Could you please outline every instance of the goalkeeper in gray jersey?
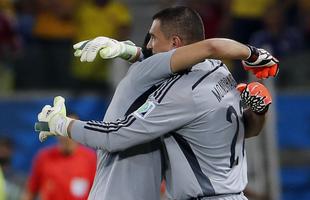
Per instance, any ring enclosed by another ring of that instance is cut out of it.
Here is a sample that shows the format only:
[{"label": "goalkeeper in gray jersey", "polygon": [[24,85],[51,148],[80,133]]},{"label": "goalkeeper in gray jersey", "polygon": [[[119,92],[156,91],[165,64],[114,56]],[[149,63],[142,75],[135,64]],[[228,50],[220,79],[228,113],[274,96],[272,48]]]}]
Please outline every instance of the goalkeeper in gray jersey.
[{"label": "goalkeeper in gray jersey", "polygon": [[[212,102],[200,102],[188,101],[194,93],[188,93],[188,88],[184,85],[191,84],[195,81],[199,82],[200,78],[208,73],[213,71],[216,75],[219,71],[222,75],[223,81],[230,80],[232,85],[234,85],[232,79],[225,67],[218,62],[210,60],[196,66],[188,74],[181,76],[176,76],[169,79],[154,92],[147,103],[132,115],[126,115],[125,120],[119,120],[114,123],[91,122],[87,125],[79,121],[72,123],[72,138],[84,144],[105,150],[114,151],[123,150],[134,145],[153,140],[153,139],[165,133],[161,131],[172,131],[181,130],[186,120],[190,120],[185,123],[189,123],[194,119],[188,118],[195,109],[186,110],[185,107],[192,108],[195,103],[207,104]],[[202,42],[166,53],[156,55],[146,60],[131,67],[126,78],[121,82],[119,87],[116,92],[115,97],[120,98],[123,92],[128,92],[127,89],[134,90],[136,85],[133,84],[136,80],[139,84],[145,84],[139,87],[135,93],[130,97],[129,102],[118,100],[112,101],[107,113],[111,113],[109,119],[105,117],[105,120],[112,121],[126,114],[126,109],[130,108],[135,99],[139,96],[139,92],[147,91],[152,85],[158,83],[165,78],[168,78],[171,73],[181,70],[198,63],[202,60],[209,57],[222,58],[220,54],[212,49],[208,49],[206,43],[212,44],[217,43],[218,46],[225,45],[224,52],[220,52],[225,56],[231,58],[241,58],[246,59],[249,55],[248,50],[245,46],[226,40],[207,40]],[[92,190],[95,195],[89,197],[92,199],[96,198],[101,199],[120,199],[122,197],[126,198],[131,192],[133,195],[129,195],[133,200],[135,195],[140,199],[150,199],[150,195],[152,197],[153,193],[146,196],[141,198],[140,193],[151,181],[139,177],[140,168],[145,171],[140,165],[135,165],[129,169],[136,170],[131,179],[127,180],[126,185],[131,184],[135,185],[135,181],[139,181],[143,184],[137,186],[135,191],[121,191],[125,188],[117,184],[121,184],[125,177],[130,177],[127,173],[133,171],[127,170],[122,170],[126,168],[115,168],[115,166],[121,166],[121,163],[126,161],[130,164],[130,159],[133,164],[139,157],[132,157],[128,156],[123,159],[119,157],[111,159],[103,159],[98,162],[98,167],[109,166],[108,160],[113,163],[110,167],[110,172],[116,174],[112,180],[100,170],[97,174],[95,182],[98,181],[96,190]],[[218,189],[218,184],[212,181],[212,177],[218,178],[207,171],[204,165],[205,159],[210,159],[207,157],[197,157],[199,167],[201,165],[202,172],[198,171],[199,175],[206,174],[201,179],[209,183],[200,185],[200,181],[190,168],[183,171],[189,175],[194,175],[189,183],[197,183],[186,188],[189,190],[180,190],[173,194],[173,198],[181,199],[190,197],[205,196],[211,196],[219,194],[235,193],[234,188],[226,190]],[[55,102],[61,109],[48,108],[44,108],[44,112],[50,109],[52,110],[47,116],[54,116],[42,121],[48,121],[55,126],[50,125],[51,133],[45,134],[54,134],[67,133],[67,126],[71,120],[63,116],[63,112],[64,105],[62,100]],[[163,118],[157,118],[162,115],[166,112],[158,112],[162,109],[168,109],[162,105],[172,106],[168,113],[171,119]],[[182,93],[187,96],[180,95],[177,102],[173,98],[169,100],[169,97],[175,97],[173,91],[177,91],[176,87],[180,83],[179,87],[182,88],[182,92],[174,92],[177,93]],[[111,112],[110,108],[114,106],[124,105],[125,109],[117,114]],[[185,138],[193,134],[184,127],[184,133],[178,132],[171,135],[180,135]],[[231,96],[230,93],[234,91],[231,85],[229,92],[223,96],[223,99],[228,96],[233,97],[239,102],[239,96],[235,93]],[[206,84],[201,80],[201,84],[195,82],[197,89],[197,94],[204,92],[199,89],[202,85],[207,87],[209,80]],[[238,157],[239,150],[236,156],[238,161],[237,168],[244,165],[244,161],[243,157]],[[239,141],[243,134],[241,130],[236,141],[236,148],[239,149]],[[91,61],[92,54],[82,54],[82,58]],[[154,41],[157,33],[150,31],[152,36],[151,41]],[[182,46],[182,42],[177,44],[171,44],[171,48]],[[153,118],[148,119],[147,117],[152,117],[152,113],[156,113],[155,121],[151,122]],[[188,184],[180,181],[180,185],[176,185],[176,188],[184,188],[183,183]],[[107,191],[114,189],[114,195],[109,196]],[[100,52],[103,57],[112,52]],[[151,174],[158,177],[158,169]],[[234,51],[230,51],[228,43],[233,46]],[[191,55],[192,49],[197,49],[196,54]],[[232,120],[237,116],[232,110]],[[236,107],[235,102],[231,105],[241,114]],[[144,78],[149,79],[149,83],[144,82]],[[144,127],[148,123],[155,126]],[[106,188],[106,180],[111,184]],[[229,125],[234,127],[236,120]],[[153,44],[154,53],[158,53],[156,49]],[[59,113],[62,113],[62,118],[57,117]],[[62,128],[56,132],[55,127]],[[118,179],[122,178],[121,182],[117,180],[117,172],[118,174]],[[41,113],[40,117],[48,117]],[[183,151],[178,155],[186,155]],[[120,197],[115,196],[118,191]],[[232,52],[236,52],[240,49],[239,54]],[[129,84],[132,88],[125,87]],[[199,149],[194,154],[203,150]],[[203,113],[197,113],[196,117]],[[223,144],[228,141],[222,140]],[[105,153],[100,154],[103,158]],[[144,164],[142,161],[137,164]],[[90,44],[88,48],[92,50]],[[149,77],[144,77],[147,73]],[[100,187],[100,182],[102,185],[102,190]],[[206,76],[207,81],[210,77]],[[98,39],[92,42],[98,42]],[[83,52],[87,52],[87,45],[85,51]],[[183,77],[189,77],[187,80]],[[142,175],[148,176],[147,173]],[[175,170],[171,167],[171,171]],[[194,192],[191,188],[195,188]],[[183,112],[188,113],[183,115]],[[146,180],[141,182],[141,179]],[[179,122],[174,123],[175,120]],[[242,130],[242,123],[240,126]],[[143,167],[150,167],[148,165]],[[236,193],[240,192],[239,189]],[[101,44],[105,44],[103,41]],[[152,175],[150,178],[154,178]],[[199,80],[197,79],[200,75]],[[59,126],[61,124],[64,126]]]}]

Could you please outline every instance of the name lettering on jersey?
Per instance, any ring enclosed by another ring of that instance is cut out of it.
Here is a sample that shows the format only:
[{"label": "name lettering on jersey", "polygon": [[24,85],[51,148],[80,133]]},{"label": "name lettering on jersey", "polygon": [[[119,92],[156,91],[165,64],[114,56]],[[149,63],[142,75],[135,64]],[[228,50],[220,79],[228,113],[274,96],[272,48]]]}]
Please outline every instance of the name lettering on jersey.
[{"label": "name lettering on jersey", "polygon": [[213,90],[211,90],[212,92],[215,96],[219,102],[220,102],[225,95],[231,90],[236,88],[237,83],[236,82],[231,74],[229,74],[229,75],[223,78],[214,86]]},{"label": "name lettering on jersey", "polygon": [[151,101],[146,101],[139,109],[134,112],[135,115],[140,118],[144,118],[155,108],[155,104]]}]

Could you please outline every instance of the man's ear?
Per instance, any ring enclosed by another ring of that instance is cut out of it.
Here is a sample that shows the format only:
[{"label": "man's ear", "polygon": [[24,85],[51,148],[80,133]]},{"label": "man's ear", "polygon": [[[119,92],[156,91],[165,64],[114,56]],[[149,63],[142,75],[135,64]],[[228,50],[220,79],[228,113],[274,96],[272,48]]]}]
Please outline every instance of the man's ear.
[{"label": "man's ear", "polygon": [[176,35],[173,35],[172,38],[172,42],[173,48],[177,48],[183,46],[183,43],[180,37]]}]

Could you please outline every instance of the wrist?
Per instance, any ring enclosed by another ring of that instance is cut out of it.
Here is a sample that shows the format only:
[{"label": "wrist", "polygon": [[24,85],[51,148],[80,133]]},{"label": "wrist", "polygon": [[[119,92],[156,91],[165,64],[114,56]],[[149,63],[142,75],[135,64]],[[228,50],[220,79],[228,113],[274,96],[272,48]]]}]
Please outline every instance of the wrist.
[{"label": "wrist", "polygon": [[255,60],[256,62],[259,56],[259,52],[257,48],[253,46],[249,45],[247,45],[247,46],[249,50],[249,55],[247,59],[244,61],[251,63],[255,62]]},{"label": "wrist", "polygon": [[134,62],[139,59],[140,53],[140,47],[135,46],[126,44],[124,43],[122,43],[123,47],[123,50],[119,57],[130,62]]},{"label": "wrist", "polygon": [[68,126],[67,129],[67,134],[70,139],[72,138],[72,131],[71,133],[73,125],[73,123],[76,121],[74,119],[70,121]]},{"label": "wrist", "polygon": [[63,137],[68,137],[68,128],[70,124],[71,121],[73,121],[73,119],[67,117],[62,115],[59,115],[54,117],[50,120],[49,124],[51,132],[57,133],[56,134],[56,135],[65,136]]}]

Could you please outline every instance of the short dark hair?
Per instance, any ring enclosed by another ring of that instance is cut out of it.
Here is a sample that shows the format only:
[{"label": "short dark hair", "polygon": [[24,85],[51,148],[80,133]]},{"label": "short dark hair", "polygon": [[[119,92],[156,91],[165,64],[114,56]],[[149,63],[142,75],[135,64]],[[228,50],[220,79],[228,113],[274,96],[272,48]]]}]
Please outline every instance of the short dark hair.
[{"label": "short dark hair", "polygon": [[203,21],[198,13],[194,10],[188,7],[182,6],[175,6],[177,7],[172,7],[164,9],[157,13],[153,16],[153,20],[159,20],[161,25],[161,30],[167,38],[173,35],[177,35],[182,39],[185,44],[189,44],[203,40],[205,38]]}]

